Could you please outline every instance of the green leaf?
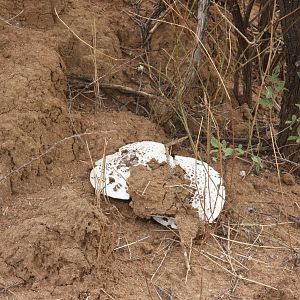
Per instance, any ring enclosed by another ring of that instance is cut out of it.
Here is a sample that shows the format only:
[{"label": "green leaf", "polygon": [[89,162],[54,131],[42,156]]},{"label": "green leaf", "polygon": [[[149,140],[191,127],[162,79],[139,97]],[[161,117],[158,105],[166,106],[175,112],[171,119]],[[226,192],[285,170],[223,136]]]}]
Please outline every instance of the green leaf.
[{"label": "green leaf", "polygon": [[259,173],[261,171],[262,167],[261,165],[257,164],[256,163],[255,168],[256,172]]},{"label": "green leaf", "polygon": [[278,78],[280,73],[281,67],[282,66],[278,65],[273,69],[272,75],[269,75],[267,78],[267,80],[273,83],[277,82],[275,81],[279,81],[279,79]]},{"label": "green leaf", "polygon": [[276,92],[280,93],[278,92],[283,92],[285,90],[285,86],[284,88],[285,84],[284,81],[279,81],[275,86],[275,87]]},{"label": "green leaf", "polygon": [[219,151],[218,149],[214,150],[211,150],[210,152],[211,154],[216,153],[220,152]]},{"label": "green leaf", "polygon": [[[295,104],[296,108],[297,106],[300,111],[300,104]],[[299,71],[299,73],[300,73],[300,72]]]},{"label": "green leaf", "polygon": [[276,82],[277,80],[278,82],[278,77],[279,73],[274,73],[273,71],[272,75],[267,76],[267,81],[271,82],[272,83]]},{"label": "green leaf", "polygon": [[298,137],[296,141],[297,144],[300,144],[300,138]]},{"label": "green leaf", "polygon": [[253,154],[251,158],[252,160],[255,164],[255,169],[258,174],[263,168],[263,166],[262,161],[260,157],[254,155]]},{"label": "green leaf", "polygon": [[253,162],[257,163],[261,162],[261,161],[260,157],[256,156],[253,155],[251,158]]},{"label": "green leaf", "polygon": [[271,86],[269,86],[267,87],[266,98],[268,99],[272,99],[273,97],[273,91]]},{"label": "green leaf", "polygon": [[273,105],[272,101],[268,100],[270,99],[265,98],[261,98],[260,100],[260,104],[267,106],[269,109],[272,109]]},{"label": "green leaf", "polygon": [[244,150],[240,148],[237,148],[235,149],[238,155],[243,155],[244,154]]},{"label": "green leaf", "polygon": [[223,149],[226,149],[227,147],[227,142],[224,140],[222,140],[221,144]]},{"label": "green leaf", "polygon": [[291,120],[288,120],[284,123],[287,124],[292,124],[296,122],[297,120],[297,116],[296,115],[292,115],[291,118]]},{"label": "green leaf", "polygon": [[298,126],[297,131],[298,136],[300,137],[300,126]]},{"label": "green leaf", "polygon": [[223,150],[225,157],[230,156],[233,154],[234,150],[231,148],[227,148],[223,149]]},{"label": "green leaf", "polygon": [[300,72],[297,72],[297,75],[300,79]]},{"label": "green leaf", "polygon": [[281,66],[279,63],[278,66],[277,64],[273,70],[272,74],[277,77],[279,76],[281,68]]},{"label": "green leaf", "polygon": [[290,136],[286,139],[289,141],[293,141],[297,140],[298,136]]},{"label": "green leaf", "polygon": [[213,147],[219,149],[219,143],[217,139],[213,136],[212,135],[210,142]]}]

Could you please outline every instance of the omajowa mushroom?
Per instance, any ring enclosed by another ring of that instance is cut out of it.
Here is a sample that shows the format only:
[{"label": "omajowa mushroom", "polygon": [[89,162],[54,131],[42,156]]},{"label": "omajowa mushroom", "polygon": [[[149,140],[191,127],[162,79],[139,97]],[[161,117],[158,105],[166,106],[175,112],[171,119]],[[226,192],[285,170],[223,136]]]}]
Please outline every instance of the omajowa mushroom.
[{"label": "omajowa mushroom", "polygon": [[[219,216],[225,201],[225,188],[220,174],[206,163],[190,157],[178,156],[174,156],[169,155],[164,144],[151,141],[143,141],[126,145],[122,147],[115,153],[97,161],[90,174],[90,179],[91,183],[96,190],[101,190],[106,195],[112,198],[130,201],[131,197],[128,191],[127,179],[130,177],[130,168],[141,165],[150,168],[150,162],[155,161],[159,164],[168,164],[171,170],[178,166],[184,170],[186,179],[190,181],[190,188],[193,192],[189,200],[190,204],[196,211],[201,221],[211,223]],[[163,225],[176,229],[175,218],[167,216],[160,215],[158,216],[152,216],[154,220]]]}]

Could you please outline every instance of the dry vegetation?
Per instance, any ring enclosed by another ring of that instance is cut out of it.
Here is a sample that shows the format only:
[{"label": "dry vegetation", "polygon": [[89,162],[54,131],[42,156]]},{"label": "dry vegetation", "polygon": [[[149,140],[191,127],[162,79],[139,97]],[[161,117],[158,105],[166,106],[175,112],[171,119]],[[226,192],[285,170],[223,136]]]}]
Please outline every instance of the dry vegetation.
[{"label": "dry vegetation", "polygon": [[[183,299],[298,299],[300,295],[299,275],[300,253],[300,205],[299,164],[295,158],[299,153],[297,137],[290,140],[296,147],[291,159],[282,154],[282,146],[277,143],[279,135],[299,123],[300,107],[282,129],[279,115],[286,77],[280,14],[276,1],[237,1],[212,1],[210,5],[201,7],[201,15],[208,13],[206,22],[197,23],[198,1],[78,1],[74,0],[12,1],[0,0],[0,61],[3,71],[0,75],[1,89],[0,118],[0,291],[0,299]],[[152,140],[166,143],[178,140],[173,143],[172,153],[197,157],[214,166],[224,177],[228,196],[224,210],[215,225],[204,224],[196,238],[188,246],[184,257],[177,232],[137,217],[127,203],[96,195],[87,180],[94,161],[114,152],[124,144],[137,141]]]}]

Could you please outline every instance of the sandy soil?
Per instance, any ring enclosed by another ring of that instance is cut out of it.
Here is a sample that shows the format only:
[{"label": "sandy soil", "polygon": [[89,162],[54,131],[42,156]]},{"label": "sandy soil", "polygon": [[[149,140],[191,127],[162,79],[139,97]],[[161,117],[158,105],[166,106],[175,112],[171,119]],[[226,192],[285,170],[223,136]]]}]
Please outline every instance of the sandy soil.
[{"label": "sandy soil", "polygon": [[[92,87],[85,89],[85,93],[78,93],[75,88],[74,78],[82,84],[82,78],[93,78],[95,71],[95,56],[97,64],[97,74],[103,82],[135,87],[142,82],[144,91],[155,92],[147,79],[142,79],[137,69],[139,65],[140,32],[137,26],[126,12],[135,10],[129,0],[98,1],[55,0],[50,1],[0,1],[1,18],[8,21],[0,20],[0,62],[1,66],[0,141],[0,299],[192,299],[300,299],[300,244],[299,221],[300,188],[299,179],[291,178],[278,182],[276,173],[266,170],[258,176],[252,172],[244,178],[239,175],[241,170],[250,171],[250,164],[232,159],[226,165],[224,174],[228,195],[224,210],[216,224],[202,227],[196,236],[194,229],[182,227],[186,232],[191,231],[185,241],[195,238],[189,246],[191,272],[187,271],[178,232],[163,227],[141,213],[142,200],[136,198],[132,203],[110,199],[97,201],[89,179],[92,162],[128,143],[145,140],[169,143],[170,139],[163,129],[148,119],[131,111],[138,108],[136,101],[149,101],[111,90],[102,90],[103,99],[96,98]],[[149,58],[154,67],[162,67],[167,64],[164,49],[172,49],[168,24],[164,24],[153,34],[151,42],[153,51]],[[193,224],[191,214],[178,208],[178,224]],[[96,55],[78,37],[92,45],[92,28],[95,17],[97,51]],[[150,1],[143,1],[141,11],[146,14],[154,8]],[[162,191],[157,185],[148,189],[158,201]],[[233,112],[233,121],[244,126],[242,113]],[[54,8],[65,23],[76,33],[77,37],[68,30],[55,15]],[[166,208],[157,206],[157,200],[149,213],[158,213]],[[192,153],[189,149],[178,147],[177,152],[184,155]],[[225,105],[223,113],[233,110]],[[152,109],[159,109],[158,103],[153,103]],[[20,12],[19,17],[8,20]],[[186,47],[191,43],[187,37]]]}]

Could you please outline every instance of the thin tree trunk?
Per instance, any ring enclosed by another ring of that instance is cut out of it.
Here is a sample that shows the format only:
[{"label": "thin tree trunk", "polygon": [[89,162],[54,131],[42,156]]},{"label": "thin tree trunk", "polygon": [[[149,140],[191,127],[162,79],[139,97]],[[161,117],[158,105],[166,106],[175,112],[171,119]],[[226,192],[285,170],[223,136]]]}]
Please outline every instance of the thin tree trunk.
[{"label": "thin tree trunk", "polygon": [[[198,4],[197,17],[198,22],[197,23],[196,35],[198,40],[202,42],[203,40],[207,22],[208,9],[211,1],[209,0],[199,0]],[[196,67],[200,67],[199,66],[201,59],[201,47],[197,40],[197,46],[193,56],[193,62]]]},{"label": "thin tree trunk", "polygon": [[197,76],[197,72],[201,63],[201,42],[203,42],[207,21],[208,12],[211,0],[198,0],[197,20],[196,39],[196,47],[193,54],[191,68],[190,68],[186,77],[184,90],[189,89],[194,82]]},{"label": "thin tree trunk", "polygon": [[[235,72],[234,79],[234,91],[235,97],[240,105],[247,103],[250,108],[252,105],[252,68],[250,59],[252,55],[251,50],[248,44],[244,38],[237,32],[238,44],[238,48],[237,59],[239,63],[237,67],[239,68],[240,65],[244,65],[242,69],[243,79],[243,95],[239,96],[239,81],[240,71],[238,70]],[[247,7],[244,17],[242,16],[240,8],[237,0],[228,1],[228,8],[232,15],[233,21],[234,24],[243,35],[247,37],[247,26],[248,28],[250,14],[254,3],[254,1],[250,1]]]},{"label": "thin tree trunk", "polygon": [[260,32],[263,32],[261,39],[262,41],[260,47],[259,47],[261,55],[260,56],[262,64],[263,71],[265,71],[268,63],[269,55],[269,51],[265,51],[267,47],[268,48],[269,48],[270,40],[271,35],[269,26],[271,23],[275,2],[274,0],[261,0],[260,3],[259,22],[258,26]]},{"label": "thin tree trunk", "polygon": [[[286,80],[285,84],[286,90],[283,96],[282,105],[280,115],[280,129],[283,130],[279,136],[279,144],[282,148],[282,153],[289,159],[300,164],[300,144],[296,144],[295,141],[291,142],[288,142],[288,136],[297,136],[297,129],[300,124],[296,122],[292,127],[292,130],[284,130],[287,126],[286,121],[291,119],[292,115],[300,116],[300,109],[294,104],[300,104],[300,79],[296,72],[300,72],[300,0],[281,0],[279,1],[281,16],[281,21],[284,41],[284,45],[286,65]],[[300,169],[299,167],[296,173],[300,175]]]}]

